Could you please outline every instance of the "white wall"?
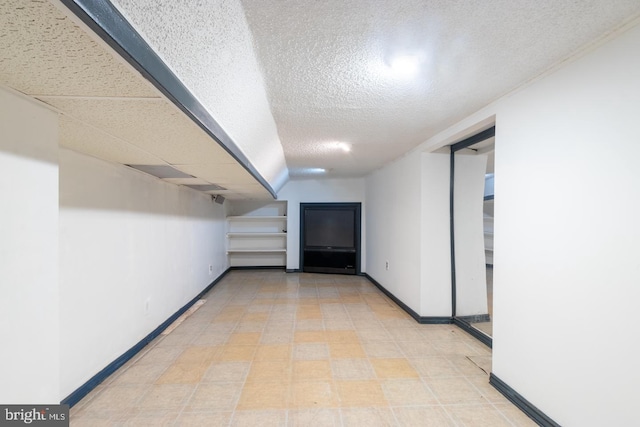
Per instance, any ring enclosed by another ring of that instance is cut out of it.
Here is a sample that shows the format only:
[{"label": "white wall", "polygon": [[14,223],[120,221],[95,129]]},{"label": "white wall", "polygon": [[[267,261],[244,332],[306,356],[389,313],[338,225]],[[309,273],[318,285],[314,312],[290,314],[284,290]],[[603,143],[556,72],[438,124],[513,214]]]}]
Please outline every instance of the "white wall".
[{"label": "white wall", "polygon": [[[65,149],[60,149],[60,261],[61,395],[65,397],[148,334],[201,291],[226,269],[224,207],[211,201],[209,196],[170,184],[120,165],[112,164]],[[214,267],[209,274],[209,265]]]},{"label": "white wall", "polygon": [[[420,314],[421,292],[420,288],[421,278],[421,156],[410,156],[401,159],[367,177],[366,182],[367,218],[367,273],[389,291],[413,310]],[[385,262],[389,261],[389,270],[385,269]]]},{"label": "white wall", "polygon": [[362,203],[361,210],[361,272],[367,271],[367,230],[365,198],[365,191],[364,180],[359,178],[351,179],[318,179],[310,180],[304,179],[288,181],[278,193],[278,200],[287,201],[287,269],[299,269],[300,243],[300,203],[323,203],[356,202]]},{"label": "white wall", "polygon": [[421,276],[421,304],[419,313],[424,316],[436,317],[451,316],[451,267],[450,244],[450,207],[449,203],[450,193],[449,185],[450,177],[450,155],[437,153],[422,153],[422,174],[421,179],[422,191],[421,196],[422,200],[420,217],[421,223],[421,254],[420,258]]},{"label": "white wall", "polygon": [[0,338],[2,349],[0,353],[0,402],[8,404],[40,403],[59,403],[59,379],[58,262],[58,212],[57,115],[31,101],[0,88],[0,228]]},{"label": "white wall", "polygon": [[640,108],[640,27],[636,26],[621,36],[497,105],[496,172],[494,279],[494,373],[562,426],[640,425],[640,415],[637,410],[637,387],[640,382],[640,366],[638,362],[639,335],[636,328],[640,295],[640,188],[640,127],[638,123]]}]

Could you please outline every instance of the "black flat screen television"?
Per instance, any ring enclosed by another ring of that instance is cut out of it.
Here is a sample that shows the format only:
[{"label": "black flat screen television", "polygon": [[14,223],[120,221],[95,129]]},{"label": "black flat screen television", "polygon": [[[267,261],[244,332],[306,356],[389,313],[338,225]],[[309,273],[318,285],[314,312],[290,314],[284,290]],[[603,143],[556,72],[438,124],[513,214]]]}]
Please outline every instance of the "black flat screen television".
[{"label": "black flat screen television", "polygon": [[355,211],[352,209],[307,209],[305,212],[304,234],[305,238],[304,246],[310,248],[340,248],[351,249],[356,247],[355,236]]}]

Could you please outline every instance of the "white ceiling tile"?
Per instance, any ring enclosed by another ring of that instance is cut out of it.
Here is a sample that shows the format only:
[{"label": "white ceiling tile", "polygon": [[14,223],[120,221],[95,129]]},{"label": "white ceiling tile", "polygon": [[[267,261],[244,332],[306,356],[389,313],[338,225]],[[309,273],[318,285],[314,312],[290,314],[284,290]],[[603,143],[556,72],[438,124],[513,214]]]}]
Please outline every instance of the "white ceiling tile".
[{"label": "white ceiling tile", "polygon": [[41,100],[63,111],[70,116],[102,129],[108,129],[110,133],[139,147],[144,150],[152,153],[168,163],[223,163],[232,164],[236,162],[219,144],[206,134],[175,107],[162,100],[80,99],[66,99],[42,97]]},{"label": "white ceiling tile", "polygon": [[165,164],[160,158],[149,153],[127,142],[109,135],[93,127],[89,126],[63,115],[60,116],[59,140],[61,146],[95,157],[112,162],[124,164]]},{"label": "white ceiling tile", "polygon": [[158,97],[159,93],[131,67],[115,56],[109,48],[95,41],[58,8],[47,1],[0,0],[0,82],[27,94],[36,95]]}]

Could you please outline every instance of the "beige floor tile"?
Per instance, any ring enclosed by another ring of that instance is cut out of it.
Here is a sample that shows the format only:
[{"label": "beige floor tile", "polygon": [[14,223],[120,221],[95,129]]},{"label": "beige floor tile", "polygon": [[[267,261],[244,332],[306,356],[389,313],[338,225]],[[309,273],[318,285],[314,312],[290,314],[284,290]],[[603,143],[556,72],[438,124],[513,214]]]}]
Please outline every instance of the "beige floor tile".
[{"label": "beige floor tile", "polygon": [[336,381],[341,407],[372,407],[387,406],[388,404],[379,382],[375,380],[358,380],[354,381]]},{"label": "beige floor tile", "polygon": [[151,387],[135,405],[142,409],[161,409],[165,410],[170,409],[181,409],[195,389],[195,385],[187,384],[159,384]]},{"label": "beige floor tile", "polygon": [[248,382],[274,382],[276,381],[289,382],[291,378],[291,374],[292,370],[291,361],[287,359],[273,359],[275,360],[254,361],[252,364],[246,380]]},{"label": "beige floor tile", "polygon": [[254,356],[254,360],[263,360],[286,359],[290,359],[292,356],[292,345],[288,344],[274,344],[270,345],[258,345]]},{"label": "beige floor tile", "polygon": [[355,327],[352,322],[349,318],[341,319],[336,319],[335,317],[329,318],[332,320],[327,320],[325,315],[324,325],[326,331],[333,330],[354,330]]},{"label": "beige floor tile", "polygon": [[499,411],[491,405],[455,406],[454,405],[445,407],[445,409],[460,427],[484,427],[488,426],[495,427],[511,427],[510,421]]},{"label": "beige floor tile", "polygon": [[381,381],[382,389],[387,400],[391,406],[416,406],[435,405],[439,403],[433,394],[420,379],[390,379]]},{"label": "beige floor tile", "polygon": [[139,365],[137,364],[129,367],[114,379],[113,384],[117,384],[121,385],[128,384],[148,384],[155,381],[168,367],[167,362],[161,363],[154,364],[145,364]]},{"label": "beige floor tile", "polygon": [[261,411],[236,411],[233,416],[231,424],[232,427],[254,427],[258,426],[263,427],[282,427],[286,426],[287,414],[286,410],[265,410]]},{"label": "beige floor tile", "polygon": [[329,358],[329,349],[327,344],[318,342],[319,343],[305,343],[295,344],[293,348],[293,360],[323,360]]},{"label": "beige floor tile", "polygon": [[187,348],[179,355],[175,361],[176,365],[177,364],[210,363],[219,355],[221,348],[220,346],[193,346]]},{"label": "beige floor tile", "polygon": [[251,361],[256,353],[257,346],[253,345],[227,345],[223,346],[219,355],[218,360],[223,361]]},{"label": "beige floor tile", "polygon": [[155,384],[195,384],[200,381],[209,367],[209,363],[199,362],[192,363],[176,363],[168,367],[163,373],[163,374],[156,379]]},{"label": "beige floor tile", "polygon": [[368,357],[375,358],[393,358],[404,357],[404,354],[394,341],[363,341],[362,346],[364,350]]},{"label": "beige floor tile", "polygon": [[500,411],[506,418],[510,420],[513,425],[517,427],[535,427],[539,424],[536,423],[523,412],[521,410],[510,403],[503,404],[494,404],[494,407]]},{"label": "beige floor tile", "polygon": [[364,329],[357,327],[357,334],[360,339],[365,342],[376,341],[393,341],[393,337],[382,327],[373,329],[374,328],[368,328]]},{"label": "beige floor tile", "polygon": [[334,380],[363,380],[376,378],[375,373],[370,363],[369,359],[337,359],[331,361],[331,368]]},{"label": "beige floor tile", "polygon": [[260,342],[261,333],[257,332],[237,332],[230,335],[226,345],[256,345]]},{"label": "beige floor tile", "polygon": [[248,321],[265,322],[267,321],[269,317],[269,313],[264,311],[252,311],[250,308],[248,312],[242,317],[241,321]]},{"label": "beige floor tile", "polygon": [[243,383],[229,383],[218,382],[214,383],[207,383],[199,384],[187,403],[185,409],[187,411],[232,411],[235,407],[239,396],[242,389]]},{"label": "beige floor tile", "polygon": [[230,425],[232,414],[232,412],[182,412],[175,422],[175,426],[186,427],[201,427],[205,426],[210,427],[226,427]]},{"label": "beige floor tile", "polygon": [[327,331],[296,331],[294,334],[294,342],[297,343],[323,342],[327,342],[327,337],[326,335]]},{"label": "beige floor tile", "polygon": [[419,325],[365,279],[358,277],[311,274],[286,274],[280,271],[232,271],[206,296],[207,302],[171,334],[155,339],[140,356],[131,360],[71,410],[72,425],[252,425],[303,426],[398,425],[409,426],[498,425],[529,426],[534,424],[490,385],[485,372],[490,370],[491,350],[452,325]]},{"label": "beige floor tile", "polygon": [[154,347],[145,353],[141,358],[136,361],[136,365],[146,365],[151,364],[151,365],[164,363],[173,361],[183,352],[182,348],[176,347]]},{"label": "beige floor tile", "polygon": [[246,383],[243,388],[236,410],[254,410],[277,409],[287,409],[289,402],[289,389],[290,387],[288,383],[278,382],[271,383],[267,382],[254,382],[250,383]]},{"label": "beige floor tile", "polygon": [[97,418],[101,416],[107,417],[116,413],[127,411],[135,407],[143,394],[149,389],[149,385],[118,385],[114,384],[105,388],[81,409],[82,415]]},{"label": "beige floor tile", "polygon": [[234,331],[237,332],[241,332],[245,333],[250,332],[262,332],[265,328],[267,322],[261,321],[243,321],[238,322],[238,323]]},{"label": "beige floor tile", "polygon": [[455,424],[442,407],[438,406],[433,406],[429,407],[401,407],[393,408],[393,411],[398,422],[398,425],[404,427],[414,427],[418,426],[423,427],[455,427]]},{"label": "beige floor tile", "polygon": [[408,359],[421,377],[428,378],[451,377],[457,377],[462,376],[462,373],[453,365],[449,359],[441,356],[429,356],[431,357],[416,358]]},{"label": "beige floor tile", "polygon": [[342,419],[344,427],[379,427],[396,426],[397,424],[393,413],[389,408],[376,407],[372,408],[345,408],[341,409]]},{"label": "beige floor tile", "polygon": [[418,374],[414,368],[409,363],[405,358],[382,358],[380,359],[370,359],[370,361],[378,378],[382,379],[397,378],[418,378]]},{"label": "beige floor tile", "polygon": [[428,380],[426,383],[441,404],[481,404],[488,402],[484,399],[483,394],[479,391],[463,377],[456,377],[452,378],[437,378]]},{"label": "beige floor tile", "polygon": [[122,425],[127,426],[145,427],[168,426],[174,426],[176,418],[178,417],[179,412],[175,411],[157,410],[148,410],[144,411],[138,411],[133,415],[129,416]]},{"label": "beige floor tile", "polygon": [[332,373],[331,366],[328,360],[295,360],[292,364],[292,377],[294,381],[326,380],[332,380]]},{"label": "beige floor tile", "polygon": [[326,340],[329,342],[336,342],[355,343],[359,343],[359,339],[358,336],[354,330],[333,330],[329,331],[326,331]]},{"label": "beige floor tile", "polygon": [[235,362],[213,362],[209,367],[202,378],[201,382],[244,382],[251,366],[251,362],[245,361],[237,361]]},{"label": "beige floor tile", "polygon": [[288,344],[294,342],[294,335],[293,330],[288,330],[287,328],[283,328],[282,330],[264,331],[260,340],[260,344]]},{"label": "beige floor tile", "polygon": [[337,407],[339,403],[337,392],[332,381],[302,381],[291,384],[291,393],[289,406],[295,409],[306,408]]},{"label": "beige floor tile", "polygon": [[294,409],[288,411],[288,419],[287,426],[294,427],[341,427],[342,425],[339,409],[330,408],[316,408],[312,409],[302,409],[298,410]]},{"label": "beige floor tile", "polygon": [[361,344],[357,342],[353,343],[343,342],[329,342],[328,345],[331,358],[335,359],[354,358],[366,358],[367,356]]}]

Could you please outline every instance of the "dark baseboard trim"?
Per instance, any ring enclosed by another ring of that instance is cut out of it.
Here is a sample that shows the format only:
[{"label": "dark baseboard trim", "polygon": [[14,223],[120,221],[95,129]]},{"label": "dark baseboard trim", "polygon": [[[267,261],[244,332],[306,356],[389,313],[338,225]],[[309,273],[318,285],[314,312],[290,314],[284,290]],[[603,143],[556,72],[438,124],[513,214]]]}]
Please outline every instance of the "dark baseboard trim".
[{"label": "dark baseboard trim", "polygon": [[492,373],[490,375],[489,383],[495,388],[516,406],[539,425],[543,427],[560,427],[560,425],[554,421],[527,400],[504,382]]},{"label": "dark baseboard trim", "polygon": [[235,266],[233,267],[229,267],[229,270],[285,270],[285,266]]},{"label": "dark baseboard trim", "polygon": [[487,335],[475,328],[469,323],[460,318],[457,317],[453,319],[453,323],[471,335],[490,348],[492,348],[492,337]]},{"label": "dark baseboard trim", "polygon": [[195,297],[177,311],[150,333],[140,341],[116,359],[61,401],[61,404],[68,404],[71,408],[77,403],[110,375],[131,359],[170,325],[204,295],[214,287],[231,269],[228,268]]},{"label": "dark baseboard trim", "polygon": [[405,304],[372,277],[366,273],[361,273],[360,275],[364,276],[387,296],[397,304],[401,308],[416,320],[419,324],[449,324],[453,323],[452,317],[442,316],[421,316]]},{"label": "dark baseboard trim", "polygon": [[483,322],[487,322],[491,321],[490,315],[487,313],[488,314],[484,314],[465,316],[457,316],[457,318],[463,321],[470,323]]},{"label": "dark baseboard trim", "polygon": [[285,269],[286,273],[301,273],[302,271],[302,270],[298,268],[299,269]]}]

